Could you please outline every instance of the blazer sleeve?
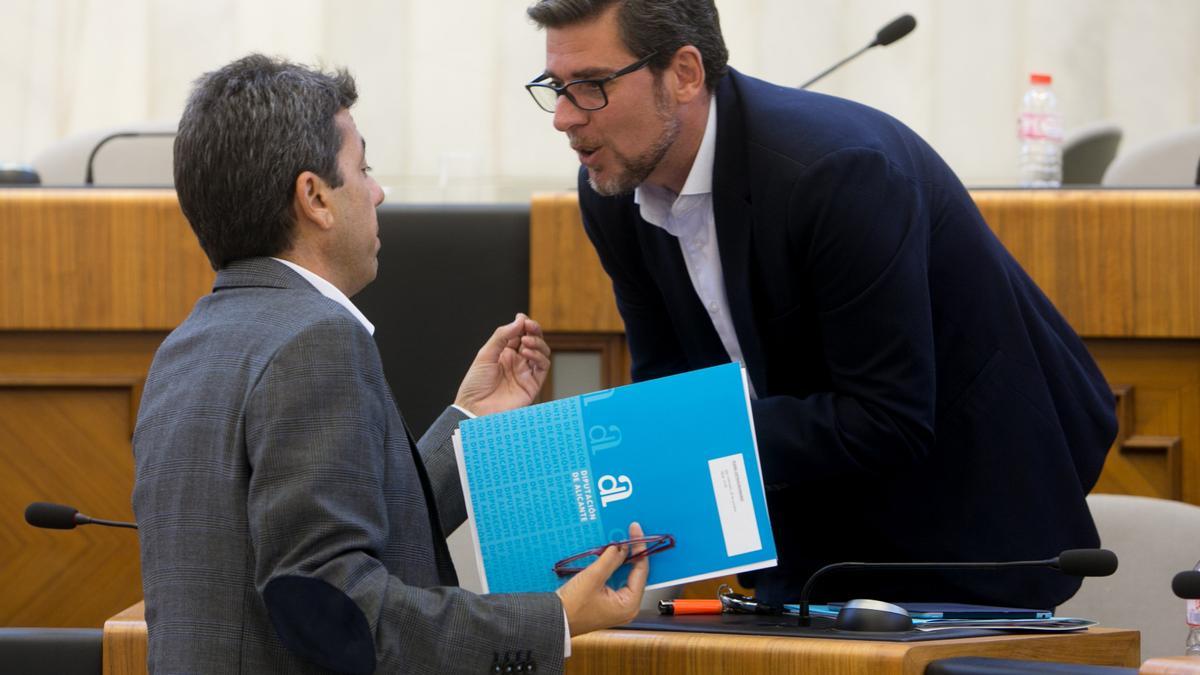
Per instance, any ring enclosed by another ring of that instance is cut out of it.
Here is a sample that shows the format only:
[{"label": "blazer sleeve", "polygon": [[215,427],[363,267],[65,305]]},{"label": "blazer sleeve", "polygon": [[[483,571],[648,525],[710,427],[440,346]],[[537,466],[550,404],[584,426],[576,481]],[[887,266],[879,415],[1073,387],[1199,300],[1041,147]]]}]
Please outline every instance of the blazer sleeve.
[{"label": "blazer sleeve", "polygon": [[883,473],[925,459],[933,445],[936,377],[929,278],[929,189],[896,169],[880,151],[857,148],[832,153],[808,166],[792,187],[786,211],[790,273],[803,275],[800,284],[811,288],[817,311],[799,316],[782,315],[769,329],[777,341],[801,331],[816,331],[820,337],[830,378],[829,389],[806,396],[767,396],[751,404],[768,484],[786,485],[857,472]]},{"label": "blazer sleeve", "polygon": [[448,406],[434,422],[417,443],[419,452],[429,477],[442,527],[442,535],[447,537],[457,529],[467,518],[466,506],[452,440],[452,435],[466,415],[452,406]]},{"label": "blazer sleeve", "polygon": [[390,460],[384,444],[391,401],[371,338],[351,319],[338,317],[304,328],[275,354],[248,396],[244,433],[251,473],[247,507],[256,581],[277,636],[289,650],[326,668],[342,672],[485,672],[504,652],[524,653],[542,669],[560,670],[563,662],[563,610],[556,593],[479,596],[455,587],[415,587],[390,574],[379,558],[386,548],[429,546],[422,542],[391,541],[385,498],[385,468]]}]

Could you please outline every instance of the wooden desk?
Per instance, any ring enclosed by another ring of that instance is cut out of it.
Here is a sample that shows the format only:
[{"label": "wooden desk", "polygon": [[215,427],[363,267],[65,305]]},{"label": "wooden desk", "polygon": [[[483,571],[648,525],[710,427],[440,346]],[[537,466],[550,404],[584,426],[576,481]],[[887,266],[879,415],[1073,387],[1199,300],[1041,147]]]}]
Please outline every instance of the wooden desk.
[{"label": "wooden desk", "polygon": [[662,674],[693,673],[744,675],[792,673],[840,673],[846,675],[921,675],[930,661],[959,656],[974,656],[1136,667],[1139,661],[1140,637],[1137,631],[1094,628],[1080,634],[1018,635],[909,643],[852,641],[822,639],[609,630],[578,637],[572,641],[572,654],[565,671],[572,675]]},{"label": "wooden desk", "polygon": [[[1200,190],[984,190],[971,192],[990,226],[1083,338],[1118,396],[1119,435],[1095,491],[1178,499],[1200,505]],[[531,206],[530,314],[541,322],[555,350],[598,352],[602,358],[602,386],[615,386],[627,382],[629,358],[610,283],[582,229],[575,193],[536,195]]]},{"label": "wooden desk", "polygon": [[173,190],[68,190],[0,189],[0,474],[6,478],[0,501],[0,579],[4,579],[4,593],[0,597],[0,626],[100,626],[105,619],[142,596],[136,532],[93,527],[67,532],[39,530],[26,525],[19,516],[30,501],[65,502],[94,517],[132,520],[133,461],[130,442],[146,371],[160,342],[211,286],[213,274],[177,204]]},{"label": "wooden desk", "polygon": [[129,674],[147,674],[147,657],[148,653],[147,628],[144,618],[144,602],[140,601],[105,621],[103,629],[103,660],[102,671],[103,675]]},{"label": "wooden desk", "polygon": [[[800,638],[609,630],[575,638],[565,672],[576,675],[696,673],[751,675],[762,673],[834,673],[874,675],[922,673],[927,662],[957,656],[983,656],[1105,665],[1137,666],[1141,639],[1136,631],[1116,629],[1094,628],[1083,633],[1050,635],[1019,635],[912,643],[890,643]],[[146,628],[141,601],[108,620],[104,626],[103,675],[141,675],[146,673]]]}]

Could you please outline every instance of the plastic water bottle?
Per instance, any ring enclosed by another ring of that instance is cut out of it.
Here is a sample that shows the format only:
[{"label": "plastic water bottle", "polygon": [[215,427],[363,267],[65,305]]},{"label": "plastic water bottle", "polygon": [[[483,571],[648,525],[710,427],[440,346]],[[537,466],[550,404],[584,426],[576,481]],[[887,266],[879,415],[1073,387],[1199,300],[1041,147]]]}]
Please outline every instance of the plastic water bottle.
[{"label": "plastic water bottle", "polygon": [[1050,87],[1052,80],[1051,75],[1035,73],[1030,76],[1030,88],[1023,96],[1018,127],[1020,146],[1019,162],[1020,184],[1024,187],[1060,187],[1062,180],[1062,158],[1063,128],[1056,97]]},{"label": "plastic water bottle", "polygon": [[[1186,618],[1190,629],[1186,644],[1186,655],[1191,656],[1200,656],[1200,599],[1190,599],[1186,601],[1187,603],[1187,611]],[[1198,562],[1194,568],[1195,571],[1200,571],[1200,562]]]}]

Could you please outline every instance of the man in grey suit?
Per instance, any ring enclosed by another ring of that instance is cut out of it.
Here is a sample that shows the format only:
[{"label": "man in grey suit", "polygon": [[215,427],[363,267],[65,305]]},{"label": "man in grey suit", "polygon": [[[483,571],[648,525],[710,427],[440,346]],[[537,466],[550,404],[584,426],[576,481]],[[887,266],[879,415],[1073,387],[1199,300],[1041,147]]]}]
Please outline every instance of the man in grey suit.
[{"label": "man in grey suit", "polygon": [[180,204],[218,275],[213,289],[160,347],[147,378],[134,437],[136,480],[133,500],[140,531],[151,671],[158,672],[483,672],[506,664],[559,672],[572,635],[629,621],[640,603],[648,568],[642,559],[619,591],[604,584],[627,554],[616,546],[556,593],[478,596],[459,588],[444,539],[466,516],[450,435],[467,413],[486,414],[529,404],[545,379],[549,352],[536,323],[522,315],[496,330],[472,363],[454,403],[415,444],[395,407],[367,321],[348,299],[375,278],[379,243],[375,209],[383,197],[365,162],[365,144],[348,110],[357,98],[353,79],[344,71],[328,74],[253,54],[199,79],[182,118],[175,146],[175,178]]}]

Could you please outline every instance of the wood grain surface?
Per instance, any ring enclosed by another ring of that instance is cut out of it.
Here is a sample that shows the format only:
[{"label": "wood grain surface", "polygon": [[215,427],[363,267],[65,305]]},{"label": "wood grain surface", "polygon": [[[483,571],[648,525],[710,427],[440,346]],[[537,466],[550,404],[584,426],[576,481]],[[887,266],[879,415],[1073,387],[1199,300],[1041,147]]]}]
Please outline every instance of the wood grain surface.
[{"label": "wood grain surface", "polygon": [[0,330],[169,330],[183,321],[195,300],[210,290],[214,275],[179,207],[173,190],[22,190],[0,190],[0,302]]},{"label": "wood grain surface", "polygon": [[1135,666],[1139,663],[1140,638],[1136,630],[1094,629],[1079,634],[1021,635],[910,643],[837,640],[803,638],[612,630],[576,637],[572,642],[572,654],[565,671],[571,675],[666,674],[689,673],[752,675],[782,673],[838,673],[844,675],[921,675],[930,661],[958,656],[979,656],[1106,665]]},{"label": "wood grain surface", "polygon": [[88,526],[68,531],[38,530],[26,524],[20,515],[31,501],[66,503],[93,517],[132,521],[131,498],[133,463],[130,442],[144,379],[154,352],[167,333],[187,315],[195,301],[210,290],[213,274],[170,190],[106,190],[0,189],[0,395],[0,470],[5,488],[0,495],[0,566],[5,592],[0,595],[0,626],[98,627],[117,610],[141,598],[138,540],[135,531]]},{"label": "wood grain surface", "polygon": [[132,521],[131,496],[134,469],[130,442],[142,386],[153,352],[166,333],[17,332],[0,331],[0,471],[5,483],[0,502],[0,574],[6,592],[0,595],[0,626],[99,627],[107,617],[141,597],[138,539],[134,531],[90,526],[64,531],[36,529],[26,524],[21,515],[30,501],[64,502],[93,517]]},{"label": "wood grain surface", "polygon": [[140,601],[105,621],[103,628],[103,654],[102,671],[103,675],[145,675],[147,671],[148,642],[147,629],[144,617],[144,603]]}]

